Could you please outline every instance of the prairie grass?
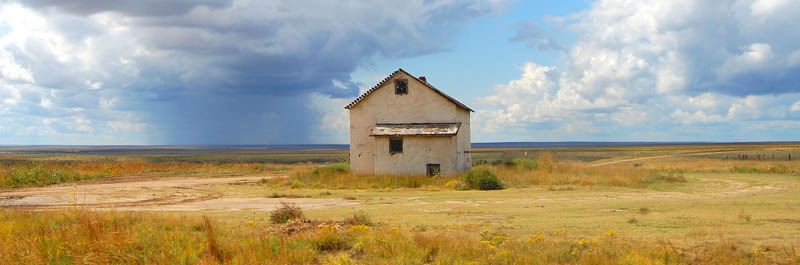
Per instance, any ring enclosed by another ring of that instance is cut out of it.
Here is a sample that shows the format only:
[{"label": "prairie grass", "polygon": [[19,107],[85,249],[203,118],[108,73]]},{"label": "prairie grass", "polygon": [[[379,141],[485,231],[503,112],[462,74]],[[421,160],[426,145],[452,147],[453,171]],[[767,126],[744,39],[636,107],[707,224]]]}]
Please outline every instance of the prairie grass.
[{"label": "prairie grass", "polygon": [[733,241],[722,239],[699,246],[684,248],[676,247],[667,241],[626,238],[618,231],[612,230],[596,235],[573,235],[564,230],[542,231],[522,236],[510,236],[494,231],[473,232],[467,231],[415,231],[383,225],[371,226],[360,224],[341,229],[325,226],[291,235],[266,233],[272,225],[267,223],[235,224],[200,216],[191,217],[142,213],[95,212],[79,209],[68,210],[35,212],[0,210],[0,258],[4,264],[246,264],[701,264],[788,264],[800,262],[797,249],[790,246],[774,246],[770,249],[751,249]]},{"label": "prairie grass", "polygon": [[288,171],[289,166],[251,163],[229,163],[225,164],[184,162],[176,163],[149,163],[142,161],[56,161],[49,160],[43,161],[5,160],[0,162],[0,187],[7,187],[11,188],[33,186],[42,186],[66,182],[79,181],[126,175],[147,175],[152,176],[175,175],[194,175],[199,174],[215,176],[224,175],[238,175],[269,172],[275,173]]},{"label": "prairie grass", "polygon": [[[644,187],[659,183],[682,183],[687,181],[681,169],[658,169],[634,168],[629,165],[612,165],[600,167],[593,167],[586,163],[580,162],[559,162],[552,154],[544,153],[537,159],[530,159],[518,158],[495,165],[481,165],[473,167],[473,171],[490,172],[497,176],[501,182],[510,187],[524,187],[532,185],[594,185]],[[348,189],[381,189],[414,188],[447,189],[463,187],[452,182],[460,179],[453,176],[447,177],[411,176],[401,175],[397,176],[387,175],[361,176],[351,173],[347,164],[341,163],[332,165],[322,166],[307,165],[293,167],[288,178],[267,180],[264,182],[274,187],[303,188]]]},{"label": "prairie grass", "polygon": [[289,174],[289,178],[277,178],[269,180],[265,180],[264,183],[271,186],[293,188],[315,188],[338,189],[385,189],[408,188],[419,188],[425,186],[434,186],[441,187],[450,179],[439,177],[417,176],[404,176],[376,175],[360,176],[351,172],[348,164],[342,163],[324,166],[306,165],[293,167]]},{"label": "prairie grass", "polygon": [[691,159],[679,158],[670,159],[647,161],[642,162],[645,168],[659,170],[669,170],[685,172],[708,173],[725,173],[748,174],[772,174],[795,175],[800,174],[800,161],[777,161],[765,160],[759,161],[755,160],[727,160],[703,158],[693,158]]}]

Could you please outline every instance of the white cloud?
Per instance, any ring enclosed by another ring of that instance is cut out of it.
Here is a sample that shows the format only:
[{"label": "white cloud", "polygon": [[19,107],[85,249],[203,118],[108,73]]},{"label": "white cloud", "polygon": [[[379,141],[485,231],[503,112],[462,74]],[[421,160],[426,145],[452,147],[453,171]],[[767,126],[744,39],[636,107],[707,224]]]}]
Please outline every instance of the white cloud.
[{"label": "white cloud", "polygon": [[110,128],[115,131],[132,132],[142,132],[148,128],[148,125],[145,123],[136,122],[114,121],[107,121],[106,124]]},{"label": "white cloud", "polygon": [[309,107],[316,112],[321,118],[318,125],[316,126],[312,141],[318,143],[345,143],[349,142],[349,111],[343,108],[352,100],[348,98],[336,98],[318,93],[312,93],[309,97]]},{"label": "white cloud", "polygon": [[685,98],[683,97],[678,97],[682,100],[686,99],[688,103],[699,108],[706,109],[711,109],[716,107],[720,105],[719,99],[719,95],[707,92],[697,96]]},{"label": "white cloud", "polygon": [[758,0],[754,1],[750,7],[751,9],[751,13],[755,16],[767,16],[771,14],[775,11],[787,5],[791,0]]},{"label": "white cloud", "polygon": [[769,66],[775,56],[772,50],[772,46],[766,43],[752,43],[747,48],[743,48],[741,53],[735,56],[730,58],[718,68],[718,73],[723,79],[727,79],[737,74],[765,68]]},{"label": "white cloud", "polygon": [[685,111],[681,109],[677,109],[670,115],[674,120],[675,122],[683,124],[707,123],[720,122],[728,120],[720,115],[716,114],[708,114],[703,111],[698,111],[691,113]]},{"label": "white cloud", "polygon": [[800,112],[800,101],[799,101],[795,102],[795,103],[791,105],[790,110],[790,111],[795,112]]},{"label": "white cloud", "polygon": [[48,98],[41,98],[41,100],[39,106],[41,106],[43,108],[51,108],[53,105],[52,100]]},{"label": "white cloud", "polygon": [[[594,127],[601,134],[622,133],[629,136],[648,130],[659,131],[670,130],[666,124],[698,125],[711,124],[733,126],[742,121],[787,119],[789,106],[798,99],[796,70],[790,67],[798,64],[800,45],[793,36],[800,35],[800,27],[786,27],[784,20],[789,14],[800,15],[800,5],[786,1],[704,1],[700,0],[646,1],[602,0],[591,3],[591,8],[566,21],[575,20],[571,27],[578,37],[558,67],[540,66],[532,62],[525,66],[519,79],[493,88],[492,94],[476,101],[484,105],[475,116],[480,130],[491,133],[512,128],[526,128],[530,131],[541,131],[548,128],[566,126]],[[773,14],[759,19],[753,19],[752,15],[761,15]],[[636,128],[632,130],[619,130],[620,126]]]}]

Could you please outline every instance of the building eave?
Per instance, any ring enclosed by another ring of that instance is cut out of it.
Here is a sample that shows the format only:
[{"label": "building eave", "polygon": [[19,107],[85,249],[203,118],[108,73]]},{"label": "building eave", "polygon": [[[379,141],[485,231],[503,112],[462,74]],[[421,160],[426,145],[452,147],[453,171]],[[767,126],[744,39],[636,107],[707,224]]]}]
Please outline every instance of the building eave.
[{"label": "building eave", "polygon": [[459,107],[463,109],[467,110],[471,112],[475,112],[475,111],[459,101],[451,97],[440,90],[436,88],[427,82],[407,72],[401,68],[400,68],[385,78],[380,82],[364,93],[358,97],[349,104],[344,107],[346,109],[352,109],[356,105],[362,101],[369,95],[376,90],[381,87],[393,77],[397,74],[401,72],[406,74],[406,75],[410,76],[447,99],[454,104]]}]

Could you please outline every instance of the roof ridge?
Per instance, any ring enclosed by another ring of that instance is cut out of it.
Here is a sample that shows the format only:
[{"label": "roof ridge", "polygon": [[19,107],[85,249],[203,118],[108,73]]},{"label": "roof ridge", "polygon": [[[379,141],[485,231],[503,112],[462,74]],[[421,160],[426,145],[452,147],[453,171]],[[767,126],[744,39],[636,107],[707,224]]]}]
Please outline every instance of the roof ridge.
[{"label": "roof ridge", "polygon": [[365,92],[343,108],[350,109],[360,102],[370,94],[378,88],[382,86],[395,75],[399,72],[402,72],[410,76],[433,90],[443,96],[450,101],[460,107],[472,112],[476,112],[464,104],[457,100],[451,97],[433,86],[426,81],[424,81],[402,69],[403,68],[400,68],[389,75],[377,84]]}]

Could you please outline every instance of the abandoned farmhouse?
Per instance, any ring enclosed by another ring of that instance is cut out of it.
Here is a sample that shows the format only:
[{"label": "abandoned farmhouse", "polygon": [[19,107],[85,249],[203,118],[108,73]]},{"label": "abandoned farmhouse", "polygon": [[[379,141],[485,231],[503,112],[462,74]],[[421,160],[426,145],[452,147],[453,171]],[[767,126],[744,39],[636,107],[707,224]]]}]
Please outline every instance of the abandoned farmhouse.
[{"label": "abandoned farmhouse", "polygon": [[350,160],[352,172],[363,175],[379,174],[398,175],[453,175],[469,170],[471,165],[470,114],[473,110],[429,84],[424,76],[416,77],[401,69],[399,69],[344,107],[350,111]]}]

